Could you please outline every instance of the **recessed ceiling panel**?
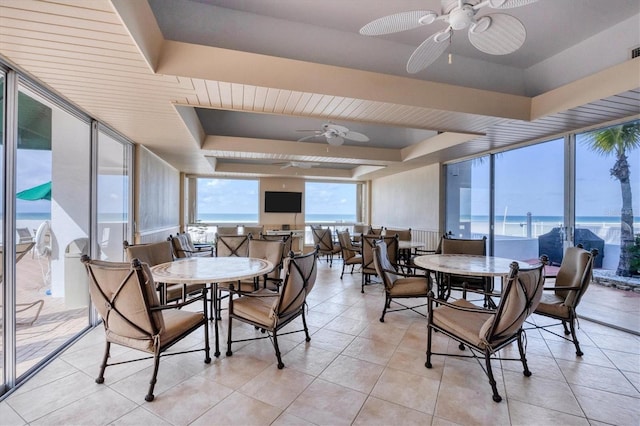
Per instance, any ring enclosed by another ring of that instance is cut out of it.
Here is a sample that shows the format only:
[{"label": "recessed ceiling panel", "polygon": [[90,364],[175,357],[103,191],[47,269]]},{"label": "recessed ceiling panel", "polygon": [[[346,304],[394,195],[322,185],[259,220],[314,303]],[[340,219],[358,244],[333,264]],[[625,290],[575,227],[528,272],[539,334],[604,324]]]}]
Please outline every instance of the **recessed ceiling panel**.
[{"label": "recessed ceiling panel", "polygon": [[[340,120],[332,121],[315,118],[256,113],[200,108],[196,110],[205,133],[209,135],[295,141],[308,136],[313,136],[315,131],[320,131],[325,123],[331,123],[348,128],[351,131],[364,134],[369,138],[369,142],[358,142],[345,140],[344,145],[361,146],[398,149],[413,145],[435,136],[438,132],[421,129],[385,126]],[[303,142],[318,143],[325,142],[325,138],[320,136]]]}]

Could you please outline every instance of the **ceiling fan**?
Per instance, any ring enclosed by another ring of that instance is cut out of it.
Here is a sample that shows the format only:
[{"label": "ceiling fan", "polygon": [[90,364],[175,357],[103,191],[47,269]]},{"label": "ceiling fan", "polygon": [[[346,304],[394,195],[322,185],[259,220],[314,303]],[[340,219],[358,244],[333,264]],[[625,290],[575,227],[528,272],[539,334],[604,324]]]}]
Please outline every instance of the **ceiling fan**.
[{"label": "ceiling fan", "polygon": [[510,15],[498,13],[476,17],[477,13],[484,7],[495,9],[510,9],[533,3],[538,0],[442,0],[442,14],[429,10],[408,11],[385,16],[369,23],[360,29],[360,34],[370,36],[389,34],[409,30],[438,21],[442,21],[448,24],[447,28],[432,35],[423,42],[413,53],[407,63],[407,72],[412,74],[418,72],[432,64],[438,57],[444,53],[448,46],[454,31],[468,29],[468,36],[472,45],[482,52],[493,55],[503,55],[511,53],[519,49],[524,43],[526,36],[525,26],[516,18]]},{"label": "ceiling fan", "polygon": [[307,169],[320,165],[320,163],[308,162],[290,161],[281,165],[280,169],[284,169],[292,167],[296,168]]},{"label": "ceiling fan", "polygon": [[366,142],[370,139],[365,135],[361,133],[349,130],[347,127],[331,123],[326,123],[322,125],[321,130],[296,130],[300,132],[314,132],[314,134],[300,139],[297,141],[303,141],[324,136],[326,140],[330,145],[338,146],[343,144],[345,139],[360,142]]}]

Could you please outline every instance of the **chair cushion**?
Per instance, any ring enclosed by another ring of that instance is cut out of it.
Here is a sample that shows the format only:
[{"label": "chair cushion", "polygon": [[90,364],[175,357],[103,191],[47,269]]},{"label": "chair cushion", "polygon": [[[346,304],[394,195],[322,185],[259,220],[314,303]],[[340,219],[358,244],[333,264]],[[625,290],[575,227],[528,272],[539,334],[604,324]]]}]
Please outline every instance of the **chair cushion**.
[{"label": "chair cushion", "polygon": [[551,293],[544,293],[542,297],[541,301],[537,307],[535,312],[538,313],[550,315],[556,317],[570,319],[570,312],[569,307],[564,304],[564,298]]},{"label": "chair cushion", "polygon": [[[482,312],[468,312],[452,308],[444,305],[441,305],[433,310],[433,324],[462,338],[477,347],[484,348],[485,344],[480,337],[480,331],[484,324],[488,320],[492,320],[494,315],[492,311]],[[464,299],[460,299],[452,303],[453,305],[477,309],[479,307]]]},{"label": "chair cushion", "polygon": [[393,287],[389,289],[387,289],[389,294],[392,296],[401,296],[422,295],[426,296],[429,290],[428,282],[426,277],[422,278],[416,277],[410,277],[406,278],[400,278],[395,281]]},{"label": "chair cushion", "polygon": [[204,319],[204,314],[201,312],[193,312],[177,309],[163,310],[163,315],[165,326],[160,333],[160,343],[161,347],[167,346],[167,345],[172,343],[184,333],[193,328],[201,324]]},{"label": "chair cushion", "polygon": [[357,264],[361,264],[362,262],[362,256],[358,254],[351,257],[343,261],[347,265]]},{"label": "chair cushion", "polygon": [[262,289],[252,294],[261,295],[260,297],[245,296],[233,300],[233,314],[247,319],[263,326],[268,329],[273,329],[276,317],[274,313],[277,307],[279,298],[278,294],[265,289]]}]

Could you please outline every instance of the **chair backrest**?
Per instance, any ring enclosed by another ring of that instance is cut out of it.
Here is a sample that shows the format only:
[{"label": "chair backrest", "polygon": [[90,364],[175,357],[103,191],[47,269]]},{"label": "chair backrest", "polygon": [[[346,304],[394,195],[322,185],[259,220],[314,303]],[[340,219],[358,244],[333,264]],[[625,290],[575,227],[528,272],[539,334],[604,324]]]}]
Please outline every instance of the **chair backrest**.
[{"label": "chair backrest", "polygon": [[216,234],[215,244],[216,248],[216,257],[249,257],[249,236],[245,235],[222,235]]},{"label": "chair backrest", "polygon": [[[320,251],[333,251],[334,246],[332,237],[332,233],[330,228],[325,228],[323,229],[311,230],[314,234],[314,244],[318,246]],[[317,241],[315,240],[317,236]]]},{"label": "chair backrest", "polygon": [[361,236],[364,234],[368,233],[369,225],[360,224],[357,224],[353,225],[353,241],[359,242],[361,240]]},{"label": "chair backrest", "polygon": [[151,312],[150,308],[159,306],[159,302],[152,276],[147,265],[135,260],[130,263],[111,262],[92,260],[87,256],[83,256],[82,260],[85,265],[89,278],[89,287],[91,299],[103,320],[105,332],[128,338],[133,347],[148,351],[152,350],[154,343],[154,338],[165,325],[161,311]]},{"label": "chair backrest", "polygon": [[356,256],[359,252],[353,246],[351,241],[351,237],[348,230],[338,231],[338,240],[341,248],[342,256],[344,261],[348,260]]},{"label": "chair backrest", "polygon": [[[25,242],[16,244],[16,263],[18,262],[34,247],[35,243],[33,242]],[[0,282],[3,281],[3,248],[4,247],[0,246]]]},{"label": "chair backrest", "polygon": [[193,241],[190,234],[187,232],[183,232],[185,233],[177,234],[183,236],[183,241],[186,242],[188,249],[193,252],[195,251],[195,247],[193,243]]},{"label": "chair backrest", "polygon": [[217,235],[225,235],[223,236],[234,235],[232,236],[238,235],[238,227],[236,226],[231,227],[225,226],[217,226],[217,232],[216,230]]},{"label": "chair backrest", "polygon": [[367,235],[372,235],[381,236],[384,229],[384,227],[376,228],[370,226],[367,231]]},{"label": "chair backrest", "polygon": [[259,239],[250,239],[248,243],[248,257],[269,260],[274,266],[274,270],[267,275],[271,278],[278,278],[277,274],[279,273],[283,257],[283,251],[284,245],[283,241],[271,241]]},{"label": "chair backrest", "polygon": [[243,235],[246,235],[251,234],[254,238],[258,238],[258,237],[263,231],[264,227],[262,226],[244,226],[243,229]]},{"label": "chair backrest", "polygon": [[324,233],[325,229],[324,229],[317,225],[311,225],[311,230],[314,243],[314,246],[320,245],[320,242]]},{"label": "chair backrest", "polygon": [[598,252],[595,248],[591,252],[579,247],[568,247],[566,250],[555,280],[555,287],[577,287],[577,290],[555,290],[556,295],[564,299],[564,305],[575,308],[579,303],[583,295],[586,291],[591,281],[594,260]]},{"label": "chair backrest", "polygon": [[441,241],[441,254],[455,254],[478,255],[486,255],[486,235],[480,239],[461,239],[443,238]]},{"label": "chair backrest", "polygon": [[386,228],[385,231],[385,235],[391,236],[396,235],[398,235],[400,241],[412,241],[412,239],[411,228],[405,229]]},{"label": "chair backrest", "polygon": [[315,284],[317,273],[317,262],[318,252],[315,250],[305,255],[295,256],[289,256],[285,259],[283,267],[283,283],[275,313],[280,318],[284,318],[299,311],[303,306],[307,296],[311,291]]},{"label": "chair backrest", "polygon": [[28,227],[22,227],[20,228],[16,228],[16,231],[19,238],[19,243],[28,243],[34,241],[34,237],[31,233]]},{"label": "chair backrest", "polygon": [[154,243],[134,245],[127,245],[125,249],[126,258],[131,262],[132,260],[137,258],[143,263],[153,266],[164,263],[173,261],[173,254],[172,243],[169,241],[163,241]]},{"label": "chair backrest", "polygon": [[481,327],[479,337],[492,345],[498,344],[508,339],[518,332],[527,317],[535,311],[541,299],[544,282],[544,264],[540,264],[530,269],[519,270],[517,262],[513,262],[498,306],[495,312]]},{"label": "chair backrest", "polygon": [[260,239],[271,241],[283,241],[283,258],[289,255],[292,246],[293,234],[292,232],[286,235],[271,235],[265,234],[261,232],[260,234]]},{"label": "chair backrest", "polygon": [[398,240],[397,236],[384,236],[384,237],[376,235],[363,235],[362,240],[362,268],[364,272],[377,273],[375,268],[373,252],[373,248],[375,244],[382,244],[374,241],[383,241],[386,246],[387,256],[391,264],[397,264],[398,256]]},{"label": "chair backrest", "polygon": [[175,236],[170,236],[169,239],[172,245],[174,253],[176,258],[185,258],[192,257],[193,251],[189,245],[187,238],[184,234],[178,234]]},{"label": "chair backrest", "polygon": [[374,240],[373,255],[375,268],[378,276],[382,279],[386,289],[389,290],[393,287],[398,277],[395,273],[397,270],[388,258],[387,245],[383,244],[381,240]]}]

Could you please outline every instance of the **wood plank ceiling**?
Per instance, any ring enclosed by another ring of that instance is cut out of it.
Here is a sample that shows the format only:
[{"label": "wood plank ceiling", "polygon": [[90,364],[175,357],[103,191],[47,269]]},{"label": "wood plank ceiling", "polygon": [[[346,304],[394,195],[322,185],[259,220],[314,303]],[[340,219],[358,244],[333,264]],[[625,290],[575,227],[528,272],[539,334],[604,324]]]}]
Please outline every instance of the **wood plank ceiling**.
[{"label": "wood plank ceiling", "polygon": [[[536,115],[535,106],[577,89],[567,86],[558,93],[542,94],[538,99],[413,80],[406,78],[234,52],[203,46],[184,46],[163,39],[147,3],[100,0],[3,0],[0,4],[0,53],[6,61],[29,74],[58,94],[135,142],[145,145],[178,169],[187,173],[214,175],[291,175],[345,179],[369,179],[429,164],[453,160],[527,141],[543,139],[581,128],[637,117],[640,112],[640,83],[632,77],[640,69],[639,58],[620,65],[614,70],[623,83],[593,91],[585,102],[553,102]],[[314,117],[321,121],[372,123],[393,127],[434,130],[433,136],[410,146],[381,148],[362,146],[329,147],[324,142],[299,143],[294,140],[269,140],[205,134],[194,112],[194,107],[278,115]],[[325,84],[322,90],[293,76],[276,77],[270,73],[246,72],[268,62],[272,66],[294,66],[293,73],[311,65]],[[281,169],[274,161],[316,161],[323,164],[311,169]],[[367,89],[390,86],[407,91],[432,93],[440,91],[442,96],[418,97],[413,94],[381,90],[365,95]],[[233,68],[233,60],[246,61],[242,73]],[[343,90],[331,78],[344,80],[352,84]],[[213,61],[222,59],[226,66],[214,66]],[[197,66],[189,63],[198,51]],[[454,102],[461,95],[467,102]]]}]

